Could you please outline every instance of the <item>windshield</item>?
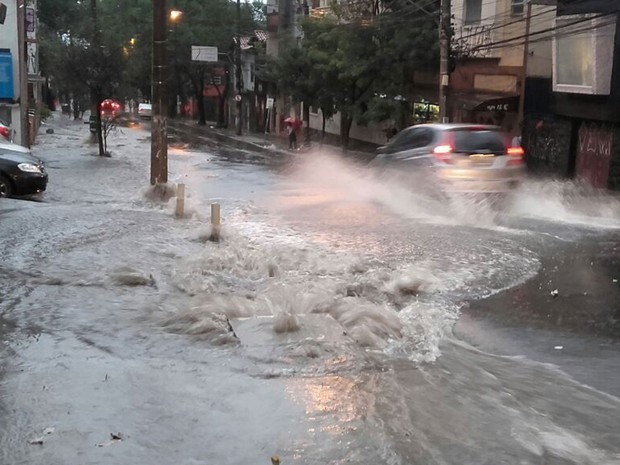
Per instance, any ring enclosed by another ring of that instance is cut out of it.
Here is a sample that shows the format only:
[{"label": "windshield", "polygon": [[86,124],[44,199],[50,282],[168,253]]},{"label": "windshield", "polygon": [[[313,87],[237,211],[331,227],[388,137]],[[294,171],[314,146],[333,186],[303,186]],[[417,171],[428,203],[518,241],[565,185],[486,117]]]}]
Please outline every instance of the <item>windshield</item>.
[{"label": "windshield", "polygon": [[460,129],[452,131],[452,135],[454,143],[454,151],[457,153],[484,153],[505,154],[506,146],[502,133],[498,130]]}]

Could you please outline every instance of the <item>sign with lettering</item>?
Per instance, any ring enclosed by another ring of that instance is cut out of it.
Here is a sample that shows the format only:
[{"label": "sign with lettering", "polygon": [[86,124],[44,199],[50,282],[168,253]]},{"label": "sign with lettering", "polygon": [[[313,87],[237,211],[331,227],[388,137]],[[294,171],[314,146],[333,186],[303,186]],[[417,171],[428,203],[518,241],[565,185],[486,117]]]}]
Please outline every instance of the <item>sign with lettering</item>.
[{"label": "sign with lettering", "polygon": [[515,112],[518,110],[518,106],[519,96],[510,96],[508,97],[502,97],[490,99],[482,102],[473,108],[473,111],[500,112]]},{"label": "sign with lettering", "polygon": [[218,62],[218,48],[211,46],[191,46],[191,55],[192,61],[207,62]]}]

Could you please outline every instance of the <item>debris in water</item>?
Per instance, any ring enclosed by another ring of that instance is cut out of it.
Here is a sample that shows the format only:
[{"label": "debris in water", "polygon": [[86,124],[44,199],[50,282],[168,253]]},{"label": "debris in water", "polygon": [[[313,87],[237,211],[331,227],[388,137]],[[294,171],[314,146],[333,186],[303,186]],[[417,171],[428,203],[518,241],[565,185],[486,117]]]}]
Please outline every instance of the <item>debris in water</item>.
[{"label": "debris in water", "polygon": [[152,275],[146,276],[135,270],[127,268],[118,271],[112,274],[111,277],[115,284],[123,286],[148,286],[155,287],[156,285],[155,281]]},{"label": "debris in water", "polygon": [[280,465],[280,458],[276,455],[275,455],[271,457],[271,459],[272,465]]},{"label": "debris in water", "polygon": [[556,289],[550,292],[551,296],[555,298],[556,297],[559,295],[559,291]]},{"label": "debris in water", "polygon": [[557,350],[563,350],[563,346],[559,345],[558,346],[554,346],[554,349]]},{"label": "debris in water", "polygon": [[48,435],[52,434],[55,430],[55,428],[51,427],[47,427],[43,432],[44,435]]},{"label": "debris in water", "polygon": [[41,437],[34,439],[30,440],[29,444],[30,443],[32,445],[43,445],[44,443],[44,439],[42,435]]},{"label": "debris in water", "polygon": [[122,441],[123,437],[122,433],[118,432],[120,433],[110,433],[111,440],[110,440],[106,442],[97,444],[98,447],[106,447],[117,443]]},{"label": "debris in water", "polygon": [[53,128],[50,128],[46,129],[46,134],[54,134],[54,130]]},{"label": "debris in water", "polygon": [[613,280],[612,278],[613,283],[618,283],[618,279],[614,278]]}]

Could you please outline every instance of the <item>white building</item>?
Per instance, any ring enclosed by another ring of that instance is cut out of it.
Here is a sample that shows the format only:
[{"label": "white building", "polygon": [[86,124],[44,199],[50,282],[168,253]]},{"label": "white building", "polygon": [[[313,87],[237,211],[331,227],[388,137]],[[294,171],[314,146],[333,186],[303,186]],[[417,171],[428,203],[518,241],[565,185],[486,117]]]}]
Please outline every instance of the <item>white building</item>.
[{"label": "white building", "polygon": [[[11,127],[14,141],[26,146],[30,145],[38,128],[38,123],[35,109],[41,100],[41,91],[37,36],[37,5],[36,0],[1,0],[7,9],[4,24],[0,24],[0,119]],[[33,111],[28,115],[28,105],[33,102]],[[24,28],[20,28],[19,24],[24,24]]]}]

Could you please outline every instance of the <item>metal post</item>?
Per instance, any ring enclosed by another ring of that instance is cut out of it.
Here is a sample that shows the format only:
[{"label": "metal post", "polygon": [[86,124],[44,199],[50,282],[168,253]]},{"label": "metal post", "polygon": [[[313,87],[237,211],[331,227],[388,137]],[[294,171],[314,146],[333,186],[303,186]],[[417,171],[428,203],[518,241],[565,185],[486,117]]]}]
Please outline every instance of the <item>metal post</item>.
[{"label": "metal post", "polygon": [[20,106],[20,122],[21,130],[19,143],[23,146],[30,147],[29,127],[28,118],[28,105],[29,105],[28,90],[27,48],[25,25],[25,0],[19,0],[16,2],[17,12],[18,50],[18,64],[20,96],[19,100]]},{"label": "metal post", "polygon": [[176,197],[176,201],[175,216],[179,218],[183,218],[185,214],[185,185],[181,183],[177,184]]},{"label": "metal post", "polygon": [[[236,81],[237,95],[241,96],[241,62],[240,23],[241,15],[240,0],[237,0],[236,23],[236,37],[237,37],[235,50],[236,54]],[[242,134],[242,101],[238,98],[236,102],[237,123],[236,132],[237,136]]]},{"label": "metal post", "polygon": [[451,23],[451,0],[441,0],[440,23],[439,28],[440,50],[440,82],[439,95],[440,117],[440,122],[449,122],[448,102],[449,86],[450,85],[449,76],[450,31]]},{"label": "metal post", "polygon": [[212,203],[211,206],[211,231],[210,240],[217,243],[220,239],[221,225],[221,211],[219,203]]},{"label": "metal post", "polygon": [[532,1],[528,0],[527,4],[525,30],[525,37],[523,53],[523,60],[520,79],[521,79],[520,88],[519,105],[518,109],[517,126],[520,136],[522,131],[521,127],[524,119],[524,109],[525,93],[527,74],[527,67],[529,56],[529,40],[531,25]]},{"label": "metal post", "polygon": [[167,58],[166,54],[167,30],[167,17],[166,0],[153,0],[153,57],[152,80],[152,111],[151,134],[151,172],[150,181],[151,185],[168,183],[167,136],[167,98],[166,94],[167,78]]}]

